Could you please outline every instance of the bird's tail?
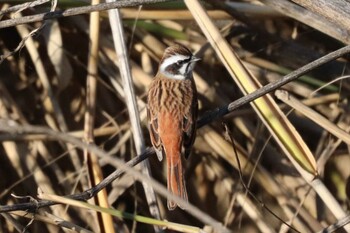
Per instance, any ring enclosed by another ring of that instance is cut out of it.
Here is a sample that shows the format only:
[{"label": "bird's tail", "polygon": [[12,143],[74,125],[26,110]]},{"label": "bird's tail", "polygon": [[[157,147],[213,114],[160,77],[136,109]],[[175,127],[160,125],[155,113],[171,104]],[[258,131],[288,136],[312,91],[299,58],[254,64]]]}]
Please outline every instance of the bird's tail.
[{"label": "bird's tail", "polygon": [[[183,200],[188,201],[188,199],[184,177],[184,173],[181,160],[181,154],[179,151],[178,153],[167,155],[167,184],[169,192],[183,199]],[[169,210],[175,209],[177,205],[178,206],[183,209],[185,209],[173,201],[168,199],[167,204]]]}]

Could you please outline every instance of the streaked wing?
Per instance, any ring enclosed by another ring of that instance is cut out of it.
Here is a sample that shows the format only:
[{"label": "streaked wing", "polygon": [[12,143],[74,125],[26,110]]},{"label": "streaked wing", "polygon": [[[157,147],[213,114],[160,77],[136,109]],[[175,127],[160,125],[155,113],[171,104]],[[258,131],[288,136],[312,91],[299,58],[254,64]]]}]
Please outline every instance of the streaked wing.
[{"label": "streaked wing", "polygon": [[187,160],[191,150],[191,148],[195,140],[196,134],[196,126],[198,111],[198,106],[197,93],[196,88],[193,81],[192,85],[193,91],[192,101],[189,108],[187,108],[187,110],[183,119],[183,143],[184,155]]},{"label": "streaked wing", "polygon": [[155,90],[151,87],[153,86],[152,84],[149,92],[147,110],[147,116],[149,128],[149,130],[151,142],[156,151],[157,156],[160,161],[162,160],[163,156],[163,150],[161,140],[159,136],[158,127],[158,118],[157,114],[158,110],[151,104],[155,102],[153,102],[152,99],[154,96],[153,91]]}]

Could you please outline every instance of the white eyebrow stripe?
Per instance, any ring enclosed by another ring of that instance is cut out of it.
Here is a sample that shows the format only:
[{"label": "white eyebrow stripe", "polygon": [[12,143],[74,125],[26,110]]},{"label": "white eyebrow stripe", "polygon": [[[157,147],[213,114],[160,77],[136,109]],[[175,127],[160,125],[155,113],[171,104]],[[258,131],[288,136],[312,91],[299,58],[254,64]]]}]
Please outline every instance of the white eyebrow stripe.
[{"label": "white eyebrow stripe", "polygon": [[161,63],[160,70],[163,72],[165,72],[166,67],[172,64],[174,64],[179,61],[182,60],[188,59],[188,56],[180,55],[181,54],[178,54],[174,55],[170,57],[165,59],[162,64]]}]

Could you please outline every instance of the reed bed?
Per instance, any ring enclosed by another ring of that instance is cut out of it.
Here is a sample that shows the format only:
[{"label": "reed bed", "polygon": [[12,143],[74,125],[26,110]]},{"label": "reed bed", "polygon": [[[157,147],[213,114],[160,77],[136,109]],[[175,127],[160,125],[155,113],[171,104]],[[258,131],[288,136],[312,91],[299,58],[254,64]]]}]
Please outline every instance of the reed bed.
[{"label": "reed bed", "polygon": [[[260,232],[350,232],[350,165],[349,54],[349,29],[344,20],[349,14],[350,4],[347,0],[319,1],[322,6],[295,0],[197,1],[136,0],[124,1],[52,0],[22,1],[9,0],[0,2],[0,226],[1,232]],[[158,63],[165,48],[174,43],[180,43],[188,47],[201,59],[195,67],[194,76],[199,94],[199,113],[197,135],[191,155],[185,162],[189,204],[184,203],[185,209],[168,210],[166,204],[166,162],[159,162],[151,146],[147,128],[146,99],[148,87],[158,68]]]}]

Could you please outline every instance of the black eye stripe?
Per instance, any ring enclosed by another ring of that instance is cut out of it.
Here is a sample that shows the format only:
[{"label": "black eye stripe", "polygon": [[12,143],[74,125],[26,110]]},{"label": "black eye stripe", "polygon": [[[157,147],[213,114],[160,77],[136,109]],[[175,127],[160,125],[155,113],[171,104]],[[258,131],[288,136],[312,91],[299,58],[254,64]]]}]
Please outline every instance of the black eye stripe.
[{"label": "black eye stripe", "polygon": [[173,63],[168,65],[165,69],[166,72],[173,74],[178,74],[180,73],[180,69],[185,65],[185,73],[187,73],[191,63],[192,57],[193,56],[189,56],[188,58],[181,60],[177,60],[177,61]]},{"label": "black eye stripe", "polygon": [[185,63],[187,63],[191,61],[192,57],[191,55],[189,58],[184,60]]},{"label": "black eye stripe", "polygon": [[188,58],[183,60],[180,60],[175,63],[178,65],[182,65],[191,61],[191,57]]}]

